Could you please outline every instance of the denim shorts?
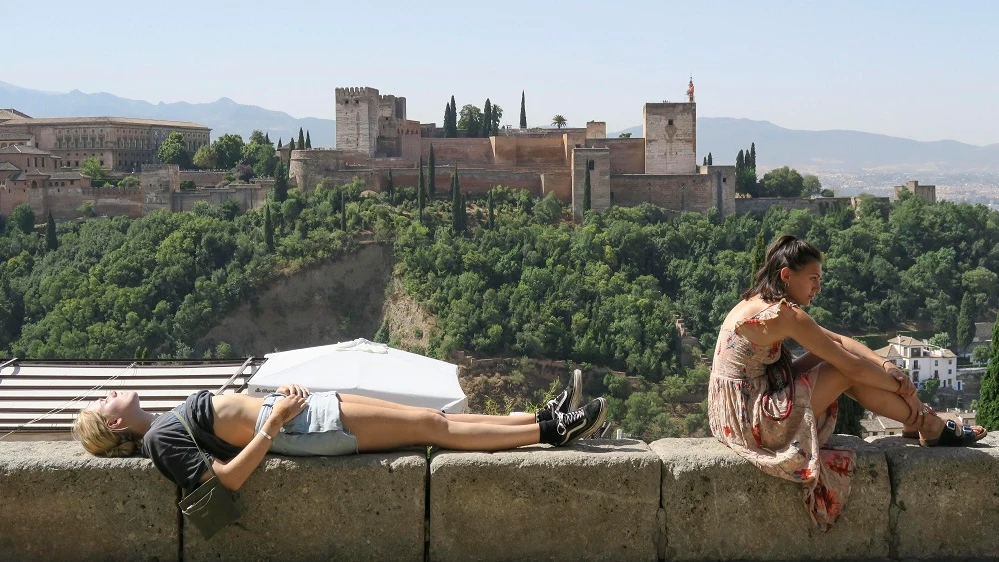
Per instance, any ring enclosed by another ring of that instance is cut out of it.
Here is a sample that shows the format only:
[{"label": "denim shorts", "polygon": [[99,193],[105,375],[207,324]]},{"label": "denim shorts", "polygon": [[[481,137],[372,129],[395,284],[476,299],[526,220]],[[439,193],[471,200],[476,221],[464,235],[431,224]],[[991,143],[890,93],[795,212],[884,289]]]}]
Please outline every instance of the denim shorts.
[{"label": "denim shorts", "polygon": [[[340,400],[336,392],[315,392],[306,397],[306,408],[298,415],[283,426],[273,438],[269,451],[274,454],[296,456],[336,456],[354,454],[358,452],[357,440],[354,436],[344,430],[340,417]],[[259,432],[270,415],[274,404],[285,397],[281,394],[273,393],[266,397],[258,415],[255,430]]]}]

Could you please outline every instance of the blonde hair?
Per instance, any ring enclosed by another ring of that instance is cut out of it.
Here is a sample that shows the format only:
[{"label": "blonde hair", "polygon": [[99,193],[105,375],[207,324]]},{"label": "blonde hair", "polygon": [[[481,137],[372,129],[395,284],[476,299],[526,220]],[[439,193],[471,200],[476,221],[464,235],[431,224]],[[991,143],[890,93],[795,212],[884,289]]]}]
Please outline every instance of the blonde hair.
[{"label": "blonde hair", "polygon": [[74,423],[72,430],[72,435],[84,448],[88,452],[95,456],[116,457],[125,457],[135,455],[140,443],[129,433],[124,431],[114,431],[109,427],[107,418],[98,411],[90,409],[85,409],[80,412]]}]

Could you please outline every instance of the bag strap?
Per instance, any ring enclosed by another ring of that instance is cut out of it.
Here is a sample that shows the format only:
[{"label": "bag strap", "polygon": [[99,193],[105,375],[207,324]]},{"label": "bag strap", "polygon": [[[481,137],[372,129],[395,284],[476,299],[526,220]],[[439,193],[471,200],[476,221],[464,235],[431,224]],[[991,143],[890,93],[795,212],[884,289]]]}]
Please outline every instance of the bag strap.
[{"label": "bag strap", "polygon": [[170,411],[181,423],[191,438],[202,457],[213,477],[217,477],[208,458],[200,448],[188,424],[180,414],[175,409]]}]

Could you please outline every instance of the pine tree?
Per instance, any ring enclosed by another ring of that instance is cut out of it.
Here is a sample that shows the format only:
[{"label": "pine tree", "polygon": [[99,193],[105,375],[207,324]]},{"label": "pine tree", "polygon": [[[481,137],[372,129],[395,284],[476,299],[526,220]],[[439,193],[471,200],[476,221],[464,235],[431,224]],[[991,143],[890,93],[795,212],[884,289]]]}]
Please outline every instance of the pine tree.
[{"label": "pine tree", "polygon": [[388,196],[390,204],[394,205],[395,201],[394,190],[394,185],[393,174],[392,169],[388,169],[388,175],[386,189]]},{"label": "pine tree", "polygon": [[428,199],[432,200],[435,196],[436,186],[436,164],[434,148],[433,144],[431,143],[429,152],[428,171]]},{"label": "pine tree", "polygon": [[965,351],[972,342],[975,334],[975,327],[972,309],[974,306],[974,296],[969,292],[965,292],[963,296],[958,317],[956,343],[960,351]]},{"label": "pine tree", "polygon": [[482,118],[481,135],[484,139],[490,136],[492,120],[492,105],[489,98],[487,98],[484,105]]},{"label": "pine tree", "polygon": [[591,210],[591,178],[589,162],[587,162],[584,179],[583,193],[582,210],[584,212]]},{"label": "pine tree", "polygon": [[298,136],[298,142],[297,146],[299,146],[301,150],[302,149],[306,148],[306,146],[303,129],[300,127],[299,133]]},{"label": "pine tree", "polygon": [[494,192],[491,188],[488,193],[488,229],[493,230],[495,226],[494,194]]},{"label": "pine tree", "polygon": [[736,174],[743,169],[745,165],[744,156],[744,151],[740,150],[737,156],[736,163]]},{"label": "pine tree", "polygon": [[525,100],[525,94],[522,90],[522,96],[520,112],[520,121],[519,125],[521,129],[526,129],[527,127],[526,109]]},{"label": "pine tree", "polygon": [[991,431],[999,430],[999,320],[993,327],[990,354],[986,371],[982,377],[980,395],[976,418],[976,422]]},{"label": "pine tree", "polygon": [[311,149],[312,147],[311,139],[309,130],[306,133],[305,145],[306,149]]},{"label": "pine tree", "polygon": [[763,267],[765,259],[766,249],[764,231],[761,227],[761,229],[756,236],[754,245],[751,256],[751,266],[749,287],[752,287],[755,283],[755,276],[758,270]]},{"label": "pine tree", "polygon": [[278,202],[283,202],[287,199],[288,191],[288,175],[283,161],[279,160],[279,161],[275,168],[274,195],[274,200]]},{"label": "pine tree", "polygon": [[270,210],[270,205],[265,205],[264,230],[265,242],[269,251],[274,251],[274,226]]},{"label": "pine tree", "polygon": [[55,223],[50,211],[48,215],[46,227],[46,246],[48,251],[54,251],[58,249],[58,242]]},{"label": "pine tree", "polygon": [[707,158],[707,162],[709,166],[713,165],[712,153],[710,151]]},{"label": "pine tree", "polygon": [[418,190],[424,194],[425,199],[427,192],[425,180],[424,163],[423,158],[421,155],[419,162]]},{"label": "pine tree", "polygon": [[756,169],[756,156],[755,141],[751,145],[750,154],[749,158],[750,162],[749,168]]},{"label": "pine tree", "polygon": [[296,150],[295,146],[295,142],[294,139],[290,139],[288,147],[289,147],[289,158],[290,156],[290,152]]}]

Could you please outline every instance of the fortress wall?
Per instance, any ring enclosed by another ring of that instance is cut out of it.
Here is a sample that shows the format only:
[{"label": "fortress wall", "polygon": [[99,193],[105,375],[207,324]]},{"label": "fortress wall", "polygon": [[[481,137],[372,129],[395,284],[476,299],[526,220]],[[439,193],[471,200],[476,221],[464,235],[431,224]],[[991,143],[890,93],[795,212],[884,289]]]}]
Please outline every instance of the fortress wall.
[{"label": "fortress wall", "polygon": [[500,136],[490,138],[493,148],[494,160],[494,164],[498,166],[516,166],[517,162],[518,138],[514,137]]},{"label": "fortress wall", "polygon": [[236,201],[241,212],[261,208],[267,199],[268,188],[245,184],[238,187],[232,187],[217,189],[208,189],[189,191],[179,191],[172,194],[171,207],[173,212],[190,211],[198,201],[202,201],[212,205],[219,205],[227,199],[231,199]]},{"label": "fortress wall", "polygon": [[452,164],[456,162],[460,165],[475,166],[487,166],[493,163],[492,143],[489,138],[475,138],[471,139],[461,138],[421,138],[421,153],[425,161],[429,158],[429,147],[432,142],[434,146],[436,162],[440,164]]},{"label": "fortress wall", "polygon": [[522,138],[510,137],[516,141],[516,166],[568,166],[569,161],[566,157],[566,151],[564,138]]},{"label": "fortress wall", "polygon": [[193,181],[197,187],[213,187],[222,182],[224,177],[229,171],[221,171],[213,170],[209,171],[193,170],[183,170],[179,172],[179,181]]},{"label": "fortress wall", "polygon": [[994,559],[999,547],[998,479],[985,476],[999,472],[999,436],[991,435],[973,448],[920,448],[914,441],[891,436],[866,442],[852,436],[834,436],[829,444],[857,451],[851,494],[837,523],[827,533],[816,530],[807,513],[800,483],[769,476],[714,439],[665,439],[648,444],[633,440],[586,440],[564,448],[533,446],[488,454],[438,450],[428,458],[423,451],[317,458],[268,456],[234,498],[243,517],[207,542],[178,516],[175,489],[145,458],[111,459],[88,456],[75,442],[0,442],[0,547],[4,560],[138,559],[159,560],[335,559],[340,560],[670,560],[695,562],[713,560],[927,560]]},{"label": "fortress wall", "polygon": [[542,196],[552,193],[562,201],[571,201],[572,193],[572,175],[567,171],[565,172],[545,172],[541,174]]},{"label": "fortress wall", "polygon": [[9,186],[0,188],[0,215],[6,217],[18,206],[22,204],[29,204],[29,197],[28,193],[29,189],[26,187],[11,187]]},{"label": "fortress wall", "polygon": [[817,198],[813,199],[805,198],[776,198],[763,197],[759,198],[735,198],[735,211],[740,214],[751,214],[760,215],[765,214],[772,206],[778,206],[787,210],[804,210],[814,213],[823,214],[832,210],[843,208],[852,208],[854,199],[847,197]]},{"label": "fortress wall", "polygon": [[610,176],[610,187],[613,205],[634,206],[647,202],[670,210],[699,211],[704,212],[714,207],[715,202],[712,178],[706,175],[695,174],[683,175],[632,175],[621,174]]},{"label": "fortress wall", "polygon": [[610,148],[610,165],[612,174],[645,174],[645,140],[641,138],[589,138],[586,142],[586,148]]}]

